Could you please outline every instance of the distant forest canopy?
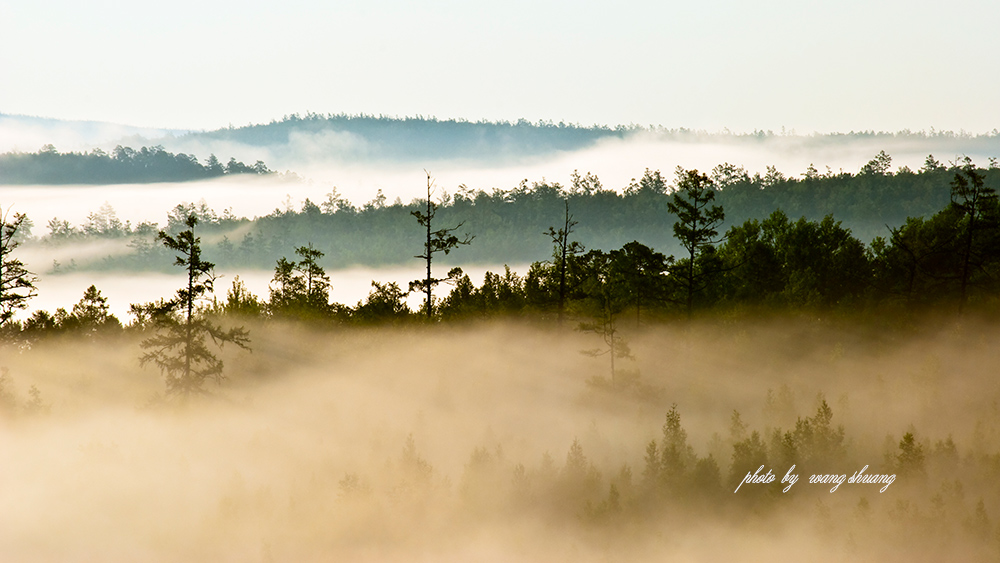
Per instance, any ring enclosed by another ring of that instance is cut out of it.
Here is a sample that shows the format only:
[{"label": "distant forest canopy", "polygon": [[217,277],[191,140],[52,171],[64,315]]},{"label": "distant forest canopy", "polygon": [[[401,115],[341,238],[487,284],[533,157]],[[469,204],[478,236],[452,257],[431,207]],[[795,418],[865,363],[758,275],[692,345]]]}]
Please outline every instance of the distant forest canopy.
[{"label": "distant forest canopy", "polygon": [[138,150],[119,145],[110,154],[98,148],[89,152],[73,153],[59,153],[53,145],[48,144],[35,153],[11,152],[0,154],[0,185],[51,184],[103,184],[181,182],[221,177],[226,175],[249,174],[263,175],[272,173],[261,160],[249,166],[232,157],[225,165],[212,153],[202,165],[194,155],[168,153],[162,146],[144,147]]},{"label": "distant forest canopy", "polygon": [[[595,175],[574,173],[570,186],[546,182],[522,183],[512,189],[472,190],[462,185],[454,195],[439,191],[433,198],[440,203],[436,223],[448,227],[463,223],[461,232],[476,236],[472,245],[456,250],[444,261],[453,263],[514,264],[542,260],[552,252],[547,230],[562,223],[566,200],[577,224],[572,236],[587,248],[609,251],[635,241],[664,253],[677,255],[683,252],[673,234],[674,215],[667,208],[677,182],[649,168],[621,191],[604,186]],[[928,218],[949,204],[958,163],[943,164],[930,155],[921,169],[890,171],[891,157],[882,151],[856,174],[809,169],[799,177],[787,176],[771,167],[765,174],[749,174],[744,168],[725,163],[708,172],[717,201],[726,211],[720,232],[751,219],[763,220],[779,209],[792,220],[820,221],[829,215],[863,243],[890,236],[890,228],[902,226],[910,218]],[[370,266],[412,264],[422,247],[421,230],[411,214],[423,205],[421,201],[389,203],[381,191],[369,202],[356,206],[332,190],[323,201],[305,201],[298,210],[288,206],[256,219],[217,213],[206,205],[182,204],[170,211],[165,229],[178,233],[188,213],[197,215],[206,258],[223,267],[273,268],[277,259],[310,242],[325,253],[325,267]],[[148,222],[133,226],[120,220],[112,207],[105,204],[78,227],[56,217],[48,221],[46,233],[34,231],[41,243],[53,245],[96,238],[119,239],[131,246],[132,252],[77,267],[112,269],[170,269],[167,252],[153,242],[159,226]],[[989,186],[1000,185],[1000,171],[994,159],[982,172]]]},{"label": "distant forest canopy", "polygon": [[[519,119],[515,121],[474,121],[421,116],[408,117],[311,113],[288,115],[270,122],[206,131],[147,129],[92,122],[66,121],[0,114],[0,126],[9,131],[22,131],[26,138],[38,138],[48,132],[77,151],[99,146],[107,150],[116,144],[127,146],[161,146],[173,152],[202,155],[222,151],[248,162],[261,158],[273,166],[293,169],[306,158],[326,162],[406,162],[427,166],[437,160],[459,160],[468,162],[511,163],[591,147],[601,140],[631,138],[639,135],[662,141],[771,146],[801,151],[866,147],[872,150],[885,149],[898,155],[935,153],[950,158],[960,155],[1000,155],[1000,130],[976,133],[943,130],[886,132],[870,130],[823,134],[790,130],[715,131],[635,124],[609,126]],[[47,139],[29,147],[52,141]]]},{"label": "distant forest canopy", "polygon": [[200,133],[192,133],[179,140],[194,139],[201,141],[229,141],[256,147],[277,147],[292,144],[296,135],[336,135],[337,139],[320,140],[336,150],[328,156],[335,159],[339,157],[402,161],[421,161],[443,159],[513,158],[543,155],[558,151],[570,151],[589,147],[600,139],[612,137],[623,138],[627,133],[640,129],[634,126],[586,126],[541,121],[532,123],[522,119],[515,122],[493,121],[440,120],[421,116],[400,118],[382,116],[308,113],[304,116],[293,114],[266,124],[255,124]]},{"label": "distant forest canopy", "polygon": [[320,147],[328,160],[422,162],[451,159],[499,162],[542,156],[587,148],[604,139],[621,139],[638,134],[651,134],[660,140],[740,142],[757,143],[778,140],[793,140],[808,148],[858,142],[875,143],[879,141],[934,146],[926,151],[950,155],[971,154],[1000,154],[1000,131],[996,130],[983,134],[934,130],[887,132],[878,131],[801,135],[791,131],[756,130],[746,133],[726,131],[717,132],[650,125],[585,125],[547,121],[472,121],[419,116],[410,117],[334,114],[323,115],[309,112],[304,115],[292,114],[266,124],[253,124],[159,139],[155,141],[171,147],[183,147],[203,142],[223,141],[255,147],[267,147],[276,158],[294,157],[304,138],[313,143],[310,150]]}]

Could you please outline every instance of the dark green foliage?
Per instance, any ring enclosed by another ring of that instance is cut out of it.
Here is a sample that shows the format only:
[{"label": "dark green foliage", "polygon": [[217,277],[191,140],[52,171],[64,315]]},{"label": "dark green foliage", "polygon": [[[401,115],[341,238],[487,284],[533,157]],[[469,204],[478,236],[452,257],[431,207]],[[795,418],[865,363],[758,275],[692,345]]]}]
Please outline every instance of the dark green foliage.
[{"label": "dark green foliage", "polygon": [[1000,260],[1000,212],[997,195],[994,189],[985,185],[985,176],[976,169],[968,157],[961,170],[956,173],[952,183],[951,206],[960,217],[958,251],[960,262],[960,268],[958,273],[960,290],[959,312],[961,313],[968,300],[970,285],[978,278],[987,277],[993,287],[998,287],[997,272],[997,264]]},{"label": "dark green foliage", "polygon": [[356,308],[350,313],[350,317],[353,321],[364,324],[377,323],[384,323],[395,324],[409,319],[412,314],[405,301],[406,295],[395,282],[383,283],[372,281],[373,289],[363,303],[359,302]]},{"label": "dark green foliage", "polygon": [[[119,332],[122,328],[120,321],[113,315],[109,313],[108,301],[95,286],[91,285],[85,291],[83,296],[79,302],[73,306],[72,311],[69,315],[59,319],[58,325],[50,328],[66,331],[80,331],[87,336],[92,336],[110,331]],[[44,317],[40,316],[37,321],[44,327],[46,323]]]},{"label": "dark green foliage", "polygon": [[728,230],[726,243],[719,248],[718,256],[725,269],[720,289],[721,297],[734,302],[798,306],[830,306],[855,302],[866,294],[871,278],[871,267],[864,245],[829,215],[819,222],[809,221],[804,218],[792,223],[783,212],[779,210],[762,222],[751,220]]},{"label": "dark green foliage", "polygon": [[713,259],[713,245],[718,242],[718,228],[726,218],[722,206],[713,205],[715,198],[715,188],[711,179],[695,170],[686,171],[681,169],[678,173],[678,186],[667,206],[669,212],[677,217],[673,227],[674,235],[688,254],[687,258],[677,262],[671,270],[672,279],[679,284],[688,317],[693,313],[695,296],[709,287],[720,269]]},{"label": "dark green foliage", "polygon": [[28,219],[24,214],[18,213],[11,217],[9,208],[5,211],[0,207],[0,328],[12,319],[15,311],[27,308],[27,301],[36,295],[35,276],[25,268],[24,263],[12,255],[20,244],[19,231],[24,228]]},{"label": "dark green foliage", "polygon": [[449,319],[488,318],[499,315],[507,316],[522,313],[526,307],[526,299],[524,291],[524,280],[505,265],[504,275],[487,272],[480,287],[476,288],[467,275],[463,275],[455,284],[450,294],[442,300],[439,311],[442,318]]},{"label": "dark green foliage", "polygon": [[962,312],[970,299],[977,300],[995,294],[1000,287],[1000,207],[995,190],[985,183],[991,170],[979,170],[967,158],[964,165],[954,173],[951,185],[951,203],[930,218],[909,218],[903,226],[891,230],[890,241],[877,241],[873,246],[876,271],[875,277],[880,298],[898,298],[908,304],[918,304],[930,301],[955,301]]},{"label": "dark green foliage", "polygon": [[140,364],[154,363],[165,377],[167,396],[180,396],[184,401],[193,395],[205,394],[204,382],[211,379],[219,383],[224,379],[222,362],[208,348],[206,338],[211,338],[217,346],[230,342],[246,350],[249,339],[246,331],[241,328],[223,329],[204,314],[195,310],[196,302],[214,288],[213,264],[201,259],[200,239],[193,235],[198,219],[192,215],[186,221],[188,229],[174,237],[161,230],[158,237],[166,247],[179,253],[174,263],[187,269],[187,286],[179,289],[174,299],[148,309],[157,333],[140,343],[145,352],[140,358]]},{"label": "dark green foliage", "polygon": [[667,282],[666,272],[674,260],[636,241],[631,241],[620,249],[611,251],[608,275],[609,283],[614,286],[621,302],[634,307],[636,327],[640,324],[643,310],[663,305]]},{"label": "dark green foliage", "polygon": [[232,158],[224,168],[212,154],[203,166],[194,156],[170,153],[161,146],[146,147],[136,150],[129,147],[117,146],[111,155],[97,148],[89,153],[60,153],[51,145],[47,145],[35,153],[10,153],[0,154],[0,184],[102,184],[176,182],[204,179],[234,174],[267,174],[271,172],[260,160],[253,166],[247,166]]},{"label": "dark green foliage", "polygon": [[317,261],[325,255],[317,249],[310,245],[296,248],[294,252],[302,258],[296,262],[289,261],[283,257],[276,264],[270,290],[269,312],[273,317],[296,318],[306,320],[315,320],[329,317],[333,310],[329,302],[330,279]]}]

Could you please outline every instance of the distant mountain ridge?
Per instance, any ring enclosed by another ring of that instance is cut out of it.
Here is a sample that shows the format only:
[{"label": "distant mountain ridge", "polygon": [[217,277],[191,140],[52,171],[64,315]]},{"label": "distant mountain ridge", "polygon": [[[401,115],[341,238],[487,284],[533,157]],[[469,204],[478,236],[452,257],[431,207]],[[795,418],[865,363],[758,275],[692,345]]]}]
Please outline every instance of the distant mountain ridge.
[{"label": "distant mountain ridge", "polygon": [[323,115],[308,113],[304,116],[293,114],[266,124],[257,124],[189,134],[177,140],[183,146],[186,141],[237,143],[253,147],[266,147],[280,155],[284,151],[301,151],[301,145],[310,144],[313,153],[323,153],[332,160],[347,159],[409,161],[421,161],[449,159],[472,160],[517,159],[585,148],[604,138],[622,138],[633,128],[625,127],[584,126],[562,123],[517,121],[513,122],[468,121],[459,119],[440,120],[432,117],[396,117],[336,114]]},{"label": "distant mountain ridge", "polygon": [[[172,150],[199,153],[202,146],[241,145],[248,149],[247,159],[261,158],[254,150],[266,149],[269,162],[299,162],[305,154],[312,160],[351,162],[385,162],[422,163],[445,160],[485,163],[511,163],[589,148],[603,140],[621,140],[641,134],[656,140],[689,143],[705,142],[750,144],[771,143],[793,143],[805,148],[818,148],[862,142],[879,149],[902,144],[926,153],[961,154],[1000,154],[1000,130],[982,134],[934,130],[889,132],[871,131],[801,135],[791,131],[756,130],[748,133],[724,131],[713,132],[653,125],[584,125],[546,121],[473,121],[419,116],[413,117],[307,113],[303,116],[295,114],[264,124],[253,124],[151,140],[150,144],[161,144]],[[231,153],[236,150],[217,151]]]},{"label": "distant mountain ridge", "polygon": [[[584,125],[546,121],[474,121],[417,116],[407,117],[311,113],[293,114],[265,123],[203,131],[150,129],[92,121],[74,121],[0,114],[0,152],[33,152],[49,144],[63,152],[81,152],[100,148],[110,153],[118,145],[137,147],[156,147],[205,159],[211,154],[227,154],[247,162],[262,160],[278,169],[301,170],[315,164],[365,163],[379,165],[389,163],[425,167],[441,161],[462,162],[478,165],[507,165],[549,159],[556,155],[586,149],[604,141],[620,141],[640,137],[648,140],[690,144],[706,143],[760,147],[767,151],[804,151],[855,146],[871,152],[938,154],[948,159],[958,155],[1000,156],[1000,133],[996,129],[986,134],[930,130],[889,132],[873,131],[801,135],[793,131],[713,132],[649,125]],[[721,150],[718,163],[730,158]],[[645,165],[658,166],[654,160]]]}]

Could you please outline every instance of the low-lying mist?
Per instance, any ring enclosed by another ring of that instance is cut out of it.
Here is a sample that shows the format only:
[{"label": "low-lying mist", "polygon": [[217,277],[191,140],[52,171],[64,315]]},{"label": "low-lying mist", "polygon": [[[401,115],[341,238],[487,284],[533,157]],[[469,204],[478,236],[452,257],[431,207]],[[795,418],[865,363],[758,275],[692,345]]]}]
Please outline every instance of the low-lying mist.
[{"label": "low-lying mist", "polygon": [[[138,367],[139,337],[76,339],[53,337],[23,348],[1,347],[0,423],[0,553],[10,561],[501,561],[771,560],[790,561],[996,559],[1000,510],[998,400],[996,326],[952,319],[892,330],[800,318],[763,321],[719,321],[635,329],[621,323],[634,360],[620,360],[613,386],[607,357],[580,354],[603,346],[594,334],[530,322],[313,331],[299,325],[250,326],[253,352],[224,349],[227,380],[207,397],[180,404],[162,399],[163,383],[155,369]],[[843,426],[843,442],[829,446],[827,461],[800,462],[798,482],[785,494],[780,483],[743,485],[733,493],[746,468],[734,466],[734,454],[754,445],[754,431],[767,454],[760,462],[780,480],[789,469],[771,435],[800,430],[804,420],[816,436]],[[686,470],[650,474],[649,442],[666,445],[690,444]],[[869,474],[895,474],[891,486],[843,483],[836,491],[808,481],[810,473],[851,475],[867,465]],[[824,404],[832,411],[832,427],[821,424]],[[666,429],[678,414],[683,434]]]},{"label": "low-lying mist", "polygon": [[[217,180],[169,184],[137,184],[101,186],[0,186],[0,199],[32,218],[40,235],[47,220],[56,217],[79,225],[105,201],[132,222],[149,221],[163,224],[166,213],[179,203],[203,201],[221,213],[227,209],[237,216],[259,217],[277,210],[300,209],[306,198],[318,204],[334,189],[358,208],[375,199],[380,190],[390,204],[398,197],[404,204],[425,196],[427,170],[434,176],[439,195],[455,193],[462,185],[472,190],[514,189],[522,180],[555,182],[570,187],[573,172],[596,174],[605,188],[621,192],[647,169],[662,171],[669,180],[676,166],[707,172],[722,162],[744,167],[750,174],[766,174],[769,166],[789,177],[801,177],[811,165],[821,173],[842,171],[854,174],[882,150],[892,157],[892,171],[905,166],[919,171],[929,153],[945,164],[969,155],[977,165],[986,166],[989,158],[1000,156],[996,136],[898,134],[802,135],[749,135],[643,131],[605,138],[575,150],[553,150],[503,159],[493,158],[501,148],[484,149],[478,157],[459,158],[443,153],[435,159],[392,157],[366,152],[368,141],[327,129],[318,133],[296,132],[285,143],[254,145],[194,135],[148,139],[135,137],[125,144],[160,144],[169,151],[191,154],[203,161],[211,154],[251,162],[262,160],[273,170],[296,174],[262,178],[239,175]],[[109,152],[120,141],[102,143]]]}]

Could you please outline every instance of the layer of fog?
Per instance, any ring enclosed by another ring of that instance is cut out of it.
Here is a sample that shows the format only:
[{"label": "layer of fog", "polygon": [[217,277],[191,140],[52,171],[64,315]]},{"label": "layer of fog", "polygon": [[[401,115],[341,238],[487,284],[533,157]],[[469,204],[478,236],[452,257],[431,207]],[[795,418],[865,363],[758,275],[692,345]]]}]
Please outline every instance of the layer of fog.
[{"label": "layer of fog", "polygon": [[[654,133],[637,134],[624,139],[609,139],[583,150],[542,155],[514,162],[491,164],[488,158],[478,161],[445,160],[415,163],[340,159],[344,149],[330,146],[329,133],[293,135],[289,146],[276,149],[224,142],[208,143],[197,137],[168,137],[164,143],[169,151],[186,151],[203,159],[213,153],[224,159],[232,156],[247,163],[263,159],[274,170],[294,172],[305,180],[234,178],[205,182],[103,186],[0,186],[0,201],[32,217],[38,234],[45,234],[44,224],[54,216],[78,225],[107,201],[123,220],[157,222],[163,226],[167,212],[179,203],[204,201],[219,213],[227,209],[237,216],[254,217],[288,209],[299,209],[306,198],[319,204],[334,188],[358,207],[375,199],[380,189],[390,204],[397,199],[405,204],[426,194],[426,170],[434,176],[438,196],[455,193],[463,186],[472,190],[514,189],[522,180],[554,182],[569,187],[573,171],[595,173],[605,188],[622,191],[647,168],[661,171],[672,180],[674,167],[707,171],[724,162],[744,167],[751,173],[765,173],[769,165],[788,176],[801,176],[811,164],[821,172],[857,172],[882,149],[892,157],[892,171],[904,166],[918,171],[929,153],[942,162],[955,162],[965,154],[981,166],[988,166],[988,158],[1000,155],[1000,146],[961,137],[907,137],[889,138],[772,136],[761,139],[720,135],[690,136],[681,140]],[[355,142],[338,137],[337,144]]]},{"label": "layer of fog", "polygon": [[[751,173],[765,174],[769,165],[789,176],[801,176],[811,164],[821,171],[856,173],[881,150],[893,157],[893,171],[905,165],[914,170],[921,169],[928,154],[933,154],[942,162],[956,161],[964,155],[986,167],[989,157],[1000,157],[1000,144],[994,141],[957,136],[900,136],[896,137],[767,135],[762,138],[724,134],[637,132],[623,138],[607,138],[586,149],[566,152],[551,152],[510,160],[485,151],[479,159],[442,159],[429,162],[410,162],[381,158],[368,140],[347,133],[324,131],[316,133],[293,132],[287,144],[279,146],[251,146],[230,141],[208,141],[202,137],[172,137],[164,139],[166,148],[201,155],[233,155],[248,162],[263,160],[277,170],[290,170],[317,181],[334,185],[356,205],[370,200],[380,188],[390,200],[399,196],[404,202],[422,196],[424,169],[432,173],[443,188],[453,192],[461,184],[475,190],[510,189],[526,178],[530,182],[545,179],[569,187],[573,170],[597,174],[606,188],[621,192],[632,179],[640,177],[646,168],[662,170],[669,178],[676,167],[706,171],[725,162],[744,167]],[[505,153],[503,145],[492,148],[497,153]]]},{"label": "layer of fog", "polygon": [[[891,519],[892,508],[904,500],[926,508],[940,483],[901,479],[883,494],[846,487],[834,494],[814,492],[801,482],[793,495],[779,496],[763,515],[747,511],[745,520],[725,517],[737,496],[721,495],[714,510],[702,511],[664,504],[664,513],[605,523],[588,522],[581,497],[560,508],[516,503],[508,495],[517,463],[537,482],[544,479],[544,455],[550,454],[558,476],[574,438],[603,477],[601,492],[625,462],[639,482],[645,444],[660,437],[665,413],[675,403],[691,443],[700,457],[710,453],[715,432],[726,436],[734,408],[753,429],[794,424],[795,416],[812,416],[821,392],[834,410],[834,424],[846,425],[850,453],[865,463],[881,464],[887,434],[890,445],[911,427],[922,441],[953,436],[961,455],[996,451],[996,329],[956,325],[914,332],[910,338],[870,341],[870,334],[800,322],[626,331],[643,382],[662,391],[660,397],[609,394],[585,385],[586,378],[606,373],[605,361],[580,355],[598,338],[584,333],[499,325],[418,331],[380,330],[312,334],[296,327],[254,328],[254,353],[226,351],[228,380],[215,397],[177,410],[142,407],[163,385],[155,370],[138,368],[136,342],[105,346],[97,342],[50,341],[2,358],[19,395],[35,384],[50,413],[0,422],[0,500],[0,553],[16,561],[233,561],[420,560],[628,561],[765,559],[776,561],[837,561],[862,557],[940,558],[976,548],[958,540],[927,551],[918,528]],[[477,447],[499,460],[492,491],[476,490],[471,458]],[[767,390],[791,389],[791,409],[775,421],[764,407]],[[858,520],[853,511],[861,496],[872,504],[871,521]],[[408,474],[408,436],[425,467]],[[965,481],[972,502],[985,492]]]}]

